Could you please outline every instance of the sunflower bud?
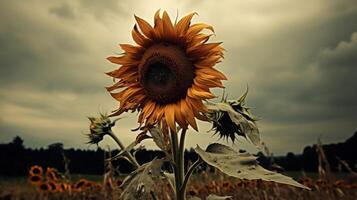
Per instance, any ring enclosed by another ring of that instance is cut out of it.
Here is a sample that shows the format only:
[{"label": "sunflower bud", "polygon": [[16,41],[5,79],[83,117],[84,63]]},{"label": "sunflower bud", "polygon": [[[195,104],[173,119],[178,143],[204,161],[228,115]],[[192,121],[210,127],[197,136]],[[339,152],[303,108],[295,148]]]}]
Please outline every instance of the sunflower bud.
[{"label": "sunflower bud", "polygon": [[90,121],[90,127],[89,125],[90,132],[91,133],[87,134],[89,140],[88,143],[91,144],[97,144],[104,139],[102,138],[111,131],[111,129],[115,124],[116,121],[120,119],[119,118],[114,120],[113,122],[109,119],[108,115],[104,114],[100,114],[100,117],[88,117],[88,118]]},{"label": "sunflower bud", "polygon": [[248,90],[237,100],[229,100],[223,99],[218,103],[208,103],[207,106],[209,112],[207,116],[212,123],[212,130],[221,137],[228,139],[228,137],[234,142],[236,138],[236,135],[241,136],[248,138],[253,144],[258,145],[260,144],[260,138],[259,131],[255,122],[258,120],[249,112],[249,108],[245,106],[245,99],[247,95]]}]

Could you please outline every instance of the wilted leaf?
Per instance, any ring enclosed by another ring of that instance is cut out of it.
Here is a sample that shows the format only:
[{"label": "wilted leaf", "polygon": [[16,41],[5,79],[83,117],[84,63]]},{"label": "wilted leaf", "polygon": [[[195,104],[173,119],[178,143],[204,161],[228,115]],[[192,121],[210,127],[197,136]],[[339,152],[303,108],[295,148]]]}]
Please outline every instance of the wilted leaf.
[{"label": "wilted leaf", "polygon": [[144,199],[152,199],[152,194],[159,194],[156,192],[162,192],[159,186],[162,182],[162,178],[163,174],[162,175],[161,167],[164,161],[163,159],[156,159],[152,161],[141,166],[136,170],[127,176],[124,180],[121,186],[124,189],[119,199],[129,200]]},{"label": "wilted leaf", "polygon": [[164,175],[169,182],[170,185],[173,190],[175,190],[175,178],[173,173],[164,172]]},{"label": "wilted leaf", "polygon": [[210,194],[206,199],[207,200],[230,200],[233,198],[230,196],[218,196],[214,194]]},{"label": "wilted leaf", "polygon": [[156,127],[152,127],[154,128],[149,129],[149,131],[154,141],[158,147],[166,153],[166,155],[170,155],[169,150],[170,152],[170,144],[168,140],[165,140],[163,133],[160,128]]},{"label": "wilted leaf", "polygon": [[289,177],[278,173],[267,170],[260,166],[256,158],[248,153],[238,153],[230,147],[221,144],[216,143],[208,145],[206,152],[197,145],[195,150],[205,162],[217,168],[224,173],[230,176],[236,177],[242,179],[246,179],[250,180],[257,179],[261,179],[265,181],[271,181],[279,183],[286,184],[306,189],[310,189],[305,186],[301,184]]}]

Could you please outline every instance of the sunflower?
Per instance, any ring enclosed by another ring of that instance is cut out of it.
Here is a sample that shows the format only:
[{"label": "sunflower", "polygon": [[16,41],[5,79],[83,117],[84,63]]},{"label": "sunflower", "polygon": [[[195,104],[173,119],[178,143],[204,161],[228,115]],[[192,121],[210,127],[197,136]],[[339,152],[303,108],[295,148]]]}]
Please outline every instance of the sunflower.
[{"label": "sunflower", "polygon": [[49,192],[51,190],[51,186],[47,183],[49,182],[41,182],[41,183],[38,188],[39,191],[44,192]]},{"label": "sunflower", "polygon": [[40,185],[42,182],[42,177],[41,175],[37,175],[33,174],[35,175],[30,175],[28,179],[31,184],[34,185]]},{"label": "sunflower", "polygon": [[[137,23],[132,30],[132,35],[133,39],[137,45],[119,44],[124,53],[117,57],[108,57],[107,59],[111,62],[121,66],[117,69],[106,74],[117,80],[114,85],[106,88],[113,97],[120,102],[119,108],[110,115],[115,116],[128,111],[139,111],[138,122],[141,128],[164,123],[174,132],[176,132],[176,123],[183,128],[188,128],[189,125],[197,131],[196,119],[207,121],[207,118],[203,115],[208,111],[202,101],[216,97],[211,93],[210,88],[218,87],[223,88],[222,80],[226,80],[226,76],[214,68],[214,65],[219,62],[223,56],[223,49],[220,42],[212,43],[206,43],[214,32],[213,26],[203,23],[191,24],[191,20],[196,13],[188,14],[177,22],[172,22],[166,11],[160,17],[160,9],[155,13],[154,20],[154,27],[144,20],[136,16],[135,17]],[[121,92],[113,92],[117,89],[121,89]]]},{"label": "sunflower", "polygon": [[89,182],[87,179],[81,178],[83,179],[78,180],[73,186],[73,189],[77,191],[83,190]]},{"label": "sunflower", "polygon": [[50,181],[54,181],[57,182],[60,178],[61,180],[61,175],[55,168],[47,167],[46,172],[46,179]]},{"label": "sunflower", "polygon": [[37,175],[42,176],[43,172],[43,170],[41,166],[35,165],[31,167],[29,171],[29,175],[31,176],[33,175]]}]

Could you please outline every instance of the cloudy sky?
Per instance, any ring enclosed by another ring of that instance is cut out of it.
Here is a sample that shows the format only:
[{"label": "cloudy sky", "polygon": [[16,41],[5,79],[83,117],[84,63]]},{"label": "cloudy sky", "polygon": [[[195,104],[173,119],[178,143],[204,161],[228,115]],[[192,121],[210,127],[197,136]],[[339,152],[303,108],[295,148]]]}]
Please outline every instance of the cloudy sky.
[{"label": "cloudy sky", "polygon": [[[0,143],[11,141],[14,136],[19,135],[25,140],[25,145],[29,147],[40,147],[56,142],[63,142],[65,147],[88,148],[95,149],[96,147],[86,145],[84,134],[88,132],[89,121],[85,117],[114,110],[118,105],[103,88],[113,82],[103,73],[116,68],[104,58],[121,52],[118,43],[134,43],[130,35],[134,22],[134,13],[152,23],[154,12],[159,8],[167,10],[173,19],[178,11],[180,17],[191,11],[196,11],[200,14],[193,21],[211,23],[217,32],[212,41],[222,41],[226,51],[225,60],[217,66],[230,79],[224,83],[230,98],[238,98],[249,84],[250,91],[247,100],[249,106],[253,108],[253,113],[261,118],[259,125],[263,139],[275,154],[284,154],[288,151],[301,152],[304,146],[315,143],[319,137],[326,143],[343,141],[357,130],[357,2],[353,0],[309,0],[297,1],[275,0],[206,1],[202,0],[180,1],[151,1],[115,0],[105,1],[85,0],[51,1],[30,0],[26,1],[10,1],[0,0],[0,7],[0,111]],[[115,131],[126,145],[137,135],[129,130],[137,127],[135,114],[125,114],[126,118],[119,121]],[[207,133],[211,125],[200,122],[200,133],[191,132],[188,136],[187,146],[195,146],[197,143],[204,147],[216,138]],[[250,148],[244,141],[236,143],[237,148]],[[102,146],[112,143],[107,138]],[[145,141],[146,146],[153,147],[152,143]],[[215,91],[217,95],[222,94],[220,90]]]}]

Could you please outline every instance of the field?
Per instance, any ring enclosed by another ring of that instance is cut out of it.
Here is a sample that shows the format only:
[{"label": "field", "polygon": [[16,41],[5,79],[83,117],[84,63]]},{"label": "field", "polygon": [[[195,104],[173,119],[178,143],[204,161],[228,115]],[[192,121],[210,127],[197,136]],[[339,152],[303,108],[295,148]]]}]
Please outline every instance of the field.
[{"label": "field", "polygon": [[[194,196],[204,199],[210,194],[215,194],[221,196],[231,196],[231,199],[287,199],[291,200],[296,199],[323,199],[327,200],[332,199],[357,199],[357,186],[355,177],[345,174],[338,174],[335,179],[330,181],[316,178],[318,174],[309,174],[313,178],[299,178],[300,182],[311,188],[311,191],[296,188],[269,182],[241,180],[228,177],[219,172],[210,173],[203,171],[193,176],[188,186],[186,193],[188,199]],[[121,190],[119,186],[122,182],[123,178],[107,177],[103,182],[103,176],[83,175],[76,175],[72,177],[72,185],[71,189],[63,190],[42,190],[30,184],[26,177],[16,178],[9,178],[1,177],[0,186],[0,199],[66,199],[117,199],[120,195]],[[158,188],[160,192],[156,194],[156,199],[173,199],[172,192],[168,184]],[[78,186],[79,182],[85,180],[92,185]],[[298,176],[297,172],[289,174]]]}]

